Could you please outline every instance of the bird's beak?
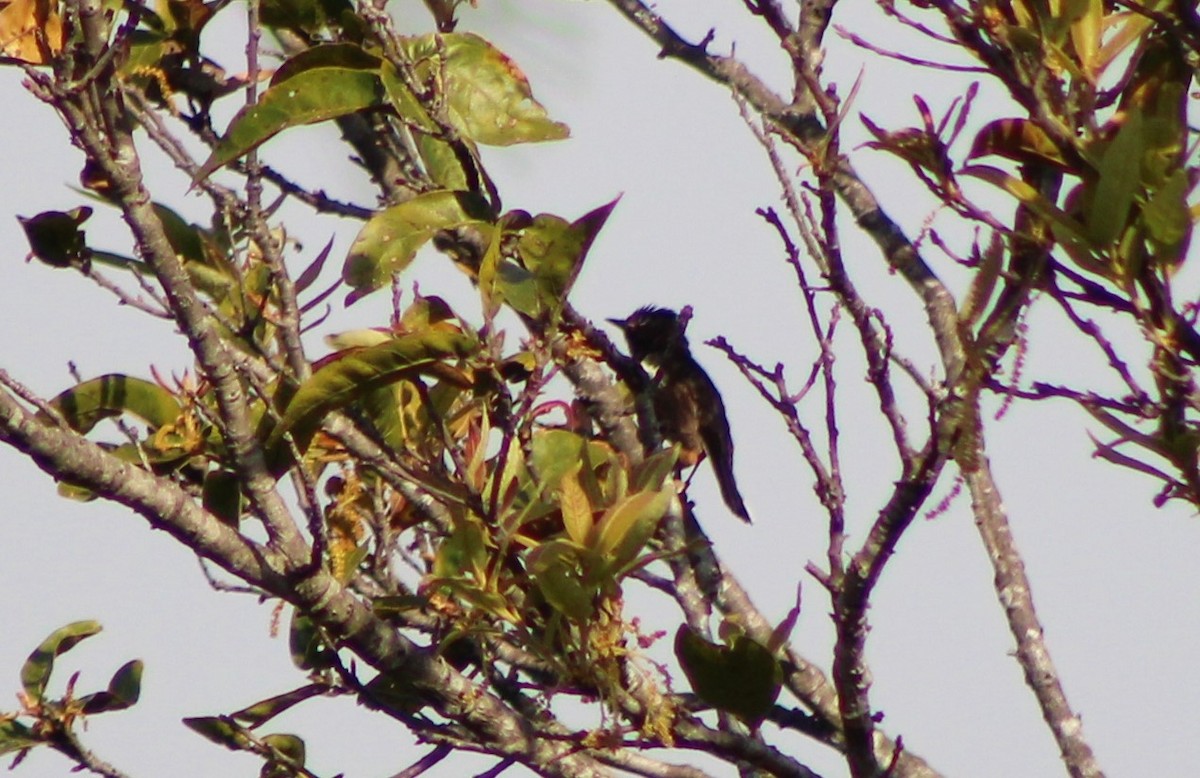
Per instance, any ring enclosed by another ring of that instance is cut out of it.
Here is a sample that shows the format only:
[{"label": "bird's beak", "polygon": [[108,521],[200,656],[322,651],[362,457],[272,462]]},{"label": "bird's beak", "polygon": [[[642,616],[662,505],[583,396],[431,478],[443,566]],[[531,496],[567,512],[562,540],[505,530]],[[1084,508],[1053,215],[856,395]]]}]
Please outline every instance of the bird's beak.
[{"label": "bird's beak", "polygon": [[623,330],[627,327],[628,319],[617,319],[609,318],[605,320]]}]

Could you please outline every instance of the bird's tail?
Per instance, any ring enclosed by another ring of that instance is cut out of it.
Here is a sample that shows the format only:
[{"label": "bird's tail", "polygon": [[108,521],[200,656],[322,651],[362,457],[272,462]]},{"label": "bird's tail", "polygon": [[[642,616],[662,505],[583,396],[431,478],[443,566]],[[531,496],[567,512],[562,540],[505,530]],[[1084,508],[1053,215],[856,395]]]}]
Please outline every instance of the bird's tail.
[{"label": "bird's tail", "polygon": [[733,466],[733,444],[731,435],[726,427],[724,436],[705,435],[705,448],[714,470],[722,497],[727,506],[734,514],[747,523],[753,523],[737,486]]},{"label": "bird's tail", "polygon": [[731,469],[727,471],[718,468],[716,472],[719,486],[724,502],[734,514],[747,523],[753,523],[739,491]]}]

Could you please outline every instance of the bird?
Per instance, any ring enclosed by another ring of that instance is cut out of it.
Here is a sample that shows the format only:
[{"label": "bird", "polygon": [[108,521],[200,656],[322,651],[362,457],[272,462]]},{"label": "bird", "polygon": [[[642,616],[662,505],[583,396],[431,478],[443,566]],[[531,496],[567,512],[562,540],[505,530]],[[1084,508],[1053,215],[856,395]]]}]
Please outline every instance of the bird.
[{"label": "bird", "polygon": [[685,334],[686,320],[673,310],[646,305],[624,319],[607,319],[623,331],[632,359],[653,369],[654,377],[650,387],[652,401],[662,437],[681,446],[680,462],[686,466],[696,465],[705,455],[712,464],[724,502],[734,514],[747,523],[752,521],[737,486],[733,470],[734,444],[723,401],[713,381],[692,356]]}]

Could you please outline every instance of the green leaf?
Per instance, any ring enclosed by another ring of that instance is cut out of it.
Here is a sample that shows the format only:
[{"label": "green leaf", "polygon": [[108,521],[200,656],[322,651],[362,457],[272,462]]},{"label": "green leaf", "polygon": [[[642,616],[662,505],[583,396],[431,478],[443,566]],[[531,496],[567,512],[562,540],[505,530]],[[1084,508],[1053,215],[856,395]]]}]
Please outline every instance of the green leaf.
[{"label": "green leaf", "polygon": [[419,249],[440,231],[474,222],[477,209],[472,193],[443,190],[420,195],[408,201],[386,209],[372,217],[362,229],[352,245],[343,268],[343,280],[355,290],[347,299],[348,304],[389,283],[393,273],[401,272],[410,264]]},{"label": "green leaf", "polygon": [[276,754],[289,762],[292,767],[304,767],[306,755],[306,749],[304,741],[300,737],[290,734],[277,733],[267,735],[262,738],[262,742],[273,750]]},{"label": "green leaf", "polygon": [[289,648],[294,665],[300,670],[311,671],[325,668],[331,666],[332,650],[326,642],[321,632],[307,615],[294,611],[289,630]]},{"label": "green leaf", "polygon": [[1141,179],[1141,162],[1145,148],[1142,115],[1138,110],[1127,112],[1124,123],[1105,149],[1098,165],[1098,180],[1094,186],[1087,211],[1087,234],[1097,246],[1104,247],[1111,243],[1124,231]]},{"label": "green leaf", "polygon": [[457,150],[447,139],[445,130],[433,117],[392,63],[385,61],[380,68],[381,80],[392,106],[409,127],[419,155],[430,178],[444,189],[465,190],[469,188],[468,180],[463,165],[475,166],[475,161],[463,158],[476,154],[474,145],[468,140],[459,139]]},{"label": "green leaf", "polygon": [[21,669],[21,682],[26,695],[31,701],[38,702],[42,700],[56,657],[65,652],[81,641],[100,632],[103,628],[99,622],[89,620],[74,622],[58,629],[49,635],[29,656]]},{"label": "green leaf", "polygon": [[1107,276],[1111,274],[1111,269],[1098,257],[1091,241],[1081,225],[1073,218],[1041,195],[1039,191],[1026,182],[999,169],[984,165],[972,165],[962,169],[959,174],[981,179],[1003,189],[1050,223],[1054,236],[1077,264],[1084,270]]},{"label": "green leaf", "polygon": [[[1188,185],[1188,171],[1179,168],[1154,192],[1142,211],[1142,216],[1149,238],[1160,246],[1170,249],[1183,245],[1192,230],[1192,219],[1187,203]],[[1184,258],[1181,256],[1163,257],[1178,262]]]},{"label": "green leaf", "polygon": [[463,190],[469,188],[469,181],[464,169],[464,160],[448,142],[429,134],[414,129],[413,134],[419,156],[429,177],[438,185],[446,189]]},{"label": "green leaf", "polygon": [[441,579],[449,579],[465,577],[472,577],[477,584],[482,584],[486,576],[486,569],[488,560],[487,539],[483,528],[476,521],[463,521],[454,530],[439,546],[434,565],[434,577]]},{"label": "green leaf", "polygon": [[372,610],[378,615],[384,617],[422,609],[429,606],[430,600],[428,596],[415,594],[376,597],[371,600]]},{"label": "green leaf", "polygon": [[319,369],[299,387],[268,442],[269,447],[278,445],[285,433],[291,432],[301,450],[305,450],[315,431],[328,412],[345,406],[367,393],[412,372],[444,359],[468,355],[475,343],[475,339],[464,333],[439,329],[431,329],[426,331],[403,335],[377,346],[345,352]]},{"label": "green leaf", "polygon": [[544,489],[551,490],[557,489],[562,477],[577,467],[582,460],[585,441],[579,434],[563,429],[547,429],[534,434],[532,441],[531,465]]},{"label": "green leaf", "polygon": [[240,481],[237,475],[229,471],[217,469],[209,471],[205,474],[202,490],[202,503],[205,510],[217,517],[223,523],[234,528],[238,528],[243,505]]},{"label": "green leaf", "polygon": [[410,124],[428,133],[438,134],[441,129],[431,117],[425,107],[409,87],[391,62],[383,61],[380,71],[381,81],[388,97],[397,113]]},{"label": "green leaf", "polygon": [[498,298],[518,312],[538,319],[546,309],[543,296],[539,294],[537,278],[528,270],[509,261],[504,261],[497,264],[494,288]]},{"label": "green leaf", "polygon": [[797,586],[795,604],[784,618],[772,631],[770,639],[766,648],[774,654],[778,652],[786,645],[789,640],[801,613],[802,599],[802,588],[798,581]]},{"label": "green leaf", "polygon": [[232,718],[248,727],[253,728],[260,726],[281,713],[306,700],[325,694],[329,690],[326,685],[313,683],[293,690],[258,702],[232,714]]},{"label": "green leaf", "polygon": [[0,755],[16,752],[23,751],[44,742],[34,734],[30,727],[10,719],[0,719]]},{"label": "green leaf", "polygon": [[751,726],[757,726],[771,709],[779,693],[782,680],[782,670],[777,660],[769,650],[744,635],[735,637],[731,646],[710,643],[686,625],[681,625],[676,634],[675,647],[676,654],[694,692],[705,702],[720,710],[736,715]]},{"label": "green leaf", "polygon": [[213,742],[235,751],[249,750],[253,743],[252,739],[245,729],[236,724],[230,717],[225,716],[185,717],[183,723],[198,734]]},{"label": "green leaf", "polygon": [[225,134],[209,158],[196,174],[196,181],[203,180],[219,167],[247,153],[287,128],[329,120],[382,104],[382,89],[377,72],[355,68],[337,67],[317,67],[302,72],[266,90],[257,103],[242,110],[235,116]]},{"label": "green leaf", "polygon": [[370,53],[357,44],[349,43],[332,43],[314,46],[296,54],[280,65],[271,78],[270,86],[275,87],[304,72],[320,68],[338,68],[368,71],[378,70],[383,63],[380,57]]},{"label": "green leaf", "polygon": [[570,135],[566,125],[550,120],[544,108],[533,97],[528,81],[514,62],[484,39],[474,34],[428,34],[404,41],[404,46],[419,76],[429,81],[444,76],[443,88],[448,106],[449,120],[465,137],[482,144],[501,145],[563,139]]},{"label": "green leaf", "polygon": [[[87,433],[101,420],[130,413],[156,428],[175,421],[182,411],[174,395],[156,383],[120,374],[109,374],[86,381],[61,393],[50,401],[50,405],[58,411],[76,432]],[[39,414],[39,420],[50,421],[45,414]]]},{"label": "green leaf", "polygon": [[371,701],[387,709],[396,710],[411,713],[415,713],[423,708],[426,703],[422,695],[410,681],[399,673],[380,673],[366,685]]},{"label": "green leaf", "polygon": [[593,617],[596,587],[585,582],[580,570],[577,550],[568,541],[560,539],[542,544],[529,554],[529,564],[539,588],[548,603],[574,623],[584,623]]},{"label": "green leaf", "polygon": [[208,258],[204,247],[205,241],[204,236],[205,230],[197,225],[190,223],[174,210],[160,203],[153,203],[152,207],[162,225],[168,241],[178,258],[185,262],[191,261],[205,263]]},{"label": "green leaf", "polygon": [[144,666],[142,660],[131,660],[116,671],[111,680],[106,691],[97,693],[84,698],[83,713],[92,714],[126,709],[135,704],[140,697],[141,682]]},{"label": "green leaf", "polygon": [[646,458],[634,471],[633,485],[634,491],[656,491],[662,489],[674,472],[679,453],[679,446],[676,444],[659,451]]},{"label": "green leaf", "polygon": [[93,214],[93,208],[83,205],[68,212],[46,211],[31,217],[17,217],[29,241],[32,255],[51,267],[64,268],[83,263],[90,258],[90,252],[86,244],[86,235],[80,226]]},{"label": "green leaf", "polygon": [[529,316],[537,316],[545,312],[557,317],[577,277],[590,246],[618,202],[618,198],[590,212],[574,222],[569,223],[560,217],[549,214],[538,214],[517,231],[516,252],[520,261],[520,268],[507,262],[501,265],[498,286],[504,297],[514,309]]}]

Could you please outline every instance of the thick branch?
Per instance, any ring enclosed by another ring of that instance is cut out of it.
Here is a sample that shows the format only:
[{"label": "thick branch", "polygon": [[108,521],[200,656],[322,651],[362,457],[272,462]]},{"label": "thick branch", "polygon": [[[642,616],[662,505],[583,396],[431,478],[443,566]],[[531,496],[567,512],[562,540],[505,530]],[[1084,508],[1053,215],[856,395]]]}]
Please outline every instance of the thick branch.
[{"label": "thick branch", "polygon": [[164,530],[198,554],[252,585],[265,587],[274,574],[273,569],[282,562],[272,551],[257,546],[204,510],[177,484],[154,475],[105,451],[77,433],[43,423],[25,410],[9,392],[0,392],[0,440],[27,455],[42,469],[57,480],[85,487],[101,496],[129,507],[147,519],[153,528]]},{"label": "thick branch", "polygon": [[1044,631],[1036,613],[1029,581],[1025,574],[1024,565],[1015,545],[1005,511],[987,459],[981,450],[977,468],[964,474],[970,491],[977,525],[995,571],[995,587],[1017,645],[1017,658],[1059,747],[1068,770],[1074,778],[1099,778],[1104,775],[1083,735],[1081,719],[1071,709],[1044,640]]}]

